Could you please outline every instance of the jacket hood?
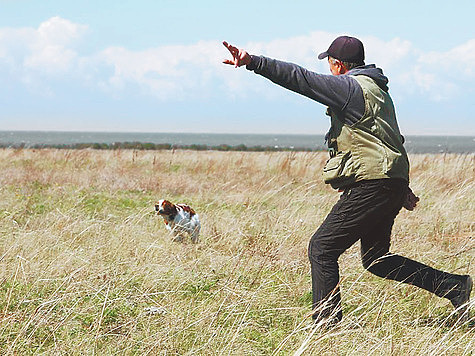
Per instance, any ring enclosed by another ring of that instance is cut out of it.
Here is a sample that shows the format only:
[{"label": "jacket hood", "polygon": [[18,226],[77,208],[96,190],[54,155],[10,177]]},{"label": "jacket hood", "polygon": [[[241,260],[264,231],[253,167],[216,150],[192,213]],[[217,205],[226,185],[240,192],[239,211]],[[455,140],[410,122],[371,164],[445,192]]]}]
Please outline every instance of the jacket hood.
[{"label": "jacket hood", "polygon": [[388,85],[387,85],[389,81],[387,77],[383,73],[382,69],[377,67],[373,64],[369,65],[366,65],[354,68],[350,70],[347,74],[356,76],[357,75],[364,75],[369,77],[374,80],[379,87],[386,92],[389,90]]}]

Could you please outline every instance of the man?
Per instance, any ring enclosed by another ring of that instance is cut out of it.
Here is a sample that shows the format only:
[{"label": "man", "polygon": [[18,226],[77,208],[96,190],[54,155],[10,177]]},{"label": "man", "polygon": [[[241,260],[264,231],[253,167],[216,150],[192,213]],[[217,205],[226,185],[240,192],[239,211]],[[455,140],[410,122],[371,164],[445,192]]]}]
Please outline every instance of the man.
[{"label": "man", "polygon": [[332,75],[317,74],[297,65],[259,56],[250,55],[245,51],[223,42],[234,58],[222,62],[237,67],[243,66],[279,85],[303,95],[327,106],[327,113],[330,117],[331,127],[326,136],[330,157],[324,168],[323,176],[326,183],[343,193],[339,200],[311,239],[308,249],[312,275],[313,317],[318,324],[333,325],[342,319],[340,295],[338,257],[359,239],[361,243],[361,256],[363,265],[368,271],[381,277],[414,285],[450,300],[463,320],[469,320],[469,298],[473,283],[469,275],[456,275],[437,270],[415,261],[389,252],[391,230],[396,216],[402,207],[412,211],[419,200],[408,187],[409,177],[409,163],[396,119],[394,106],[388,91],[388,79],[376,65],[365,65],[364,47],[361,41],[353,37],[341,36],[333,41],[328,50],[318,55],[319,59],[327,58]]}]

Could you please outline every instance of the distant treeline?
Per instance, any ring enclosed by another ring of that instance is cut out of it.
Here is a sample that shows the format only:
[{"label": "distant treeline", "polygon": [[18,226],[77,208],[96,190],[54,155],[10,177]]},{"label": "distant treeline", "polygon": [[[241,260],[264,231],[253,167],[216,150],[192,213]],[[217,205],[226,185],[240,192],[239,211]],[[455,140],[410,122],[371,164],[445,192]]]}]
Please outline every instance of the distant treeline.
[{"label": "distant treeline", "polygon": [[309,152],[314,151],[321,151],[325,149],[322,147],[311,148],[305,147],[295,147],[265,146],[251,146],[249,147],[243,144],[231,146],[231,145],[222,144],[214,146],[196,144],[186,145],[181,145],[165,143],[161,143],[125,142],[120,142],[118,143],[86,143],[64,144],[40,144],[28,145],[23,143],[21,144],[10,144],[0,143],[0,148],[11,148],[22,149],[20,148],[37,149],[51,148],[60,149],[86,149],[109,150],[125,149],[144,150],[172,150],[177,149],[203,151],[209,150],[224,151],[249,151],[254,152],[277,151],[305,151]]}]

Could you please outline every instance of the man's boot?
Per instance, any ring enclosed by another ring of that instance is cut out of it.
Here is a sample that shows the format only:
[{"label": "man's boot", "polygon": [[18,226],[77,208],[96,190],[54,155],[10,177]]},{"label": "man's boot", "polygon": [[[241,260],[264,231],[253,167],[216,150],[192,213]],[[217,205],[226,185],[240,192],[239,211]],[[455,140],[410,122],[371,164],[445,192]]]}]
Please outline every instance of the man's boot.
[{"label": "man's boot", "polygon": [[460,315],[459,319],[461,322],[465,322],[469,320],[470,295],[472,290],[473,284],[472,278],[468,275],[452,275],[454,276],[444,281],[442,284],[443,295],[440,295],[450,300],[456,311]]}]

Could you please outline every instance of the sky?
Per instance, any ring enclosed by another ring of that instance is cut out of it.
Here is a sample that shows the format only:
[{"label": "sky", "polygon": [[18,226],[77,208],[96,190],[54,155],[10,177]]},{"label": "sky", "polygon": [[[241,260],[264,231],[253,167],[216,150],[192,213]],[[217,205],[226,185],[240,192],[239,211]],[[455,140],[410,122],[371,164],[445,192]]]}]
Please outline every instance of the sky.
[{"label": "sky", "polygon": [[222,64],[229,54],[222,44],[223,39],[251,53],[295,63],[318,73],[330,74],[327,62],[317,60],[317,54],[327,49],[332,40],[340,34],[359,37],[365,45],[366,63],[375,63],[389,78],[389,85],[402,134],[423,135],[475,135],[475,26],[473,18],[475,7],[473,0],[447,1],[318,1],[288,0],[261,1],[115,0],[90,1],[44,0],[0,0],[0,130],[241,133],[323,134],[328,128],[329,122],[323,105],[280,87],[251,71]]}]

